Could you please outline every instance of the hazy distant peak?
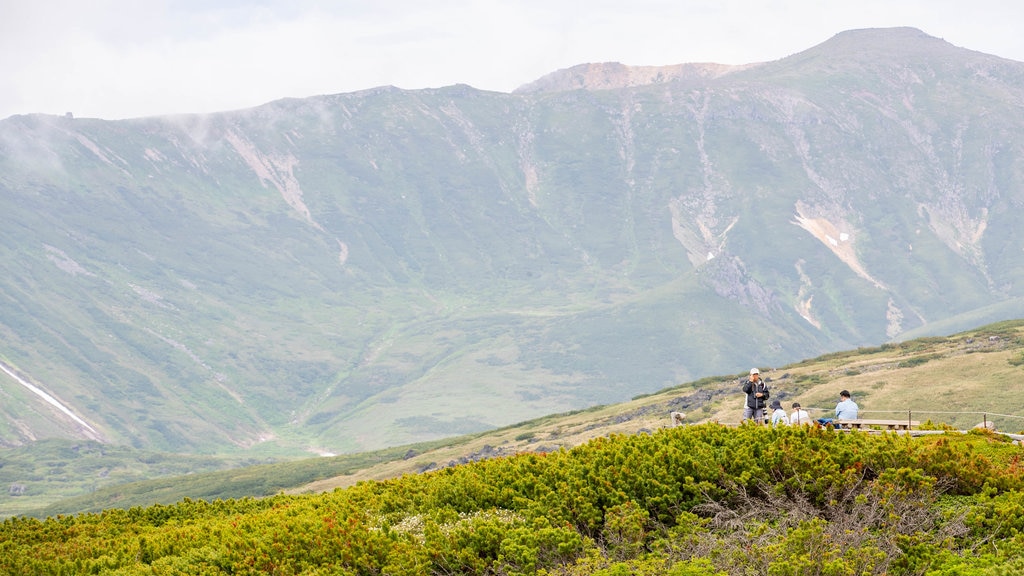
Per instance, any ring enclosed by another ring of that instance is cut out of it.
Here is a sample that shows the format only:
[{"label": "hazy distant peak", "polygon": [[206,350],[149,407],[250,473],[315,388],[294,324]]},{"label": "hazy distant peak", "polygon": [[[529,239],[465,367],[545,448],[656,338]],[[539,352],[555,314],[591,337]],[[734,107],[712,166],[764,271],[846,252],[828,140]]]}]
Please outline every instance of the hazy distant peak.
[{"label": "hazy distant peak", "polygon": [[548,74],[533,82],[517,88],[514,93],[556,92],[580,89],[601,90],[664,83],[680,79],[715,78],[750,67],[752,65],[728,65],[712,63],[693,63],[659,66],[630,66],[615,62],[582,64]]},{"label": "hazy distant peak", "polygon": [[[953,45],[943,39],[931,36],[916,28],[910,27],[854,29],[838,33],[826,41],[794,56],[810,56],[851,60],[862,59],[871,60],[889,57],[939,59],[947,58],[954,53],[965,54],[973,51]],[[990,54],[984,57],[993,58]]]},{"label": "hazy distant peak", "polygon": [[821,45],[824,46],[832,45],[839,46],[850,44],[880,48],[894,48],[911,46],[915,45],[933,48],[938,44],[949,44],[943,40],[932,36],[916,28],[910,27],[893,27],[889,28],[875,28],[855,29],[839,32]]},{"label": "hazy distant peak", "polygon": [[[734,65],[710,63],[689,63],[660,66],[631,66],[616,62],[582,64],[553,72],[516,89],[514,93],[556,92],[583,89],[592,90],[613,89],[663,83],[679,80],[712,79],[759,66],[765,63]],[[941,57],[946,52],[971,52],[912,27],[856,29],[840,32],[824,42],[807,50],[775,62],[790,64],[811,59],[864,59],[874,61],[883,56],[909,56],[918,55],[929,58]]]}]

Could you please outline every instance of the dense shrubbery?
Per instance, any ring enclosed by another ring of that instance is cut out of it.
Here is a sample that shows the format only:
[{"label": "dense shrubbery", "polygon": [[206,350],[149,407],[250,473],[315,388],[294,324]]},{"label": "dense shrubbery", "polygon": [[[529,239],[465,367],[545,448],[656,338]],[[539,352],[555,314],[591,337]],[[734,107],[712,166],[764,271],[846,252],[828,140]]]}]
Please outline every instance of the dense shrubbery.
[{"label": "dense shrubbery", "polygon": [[1024,569],[1024,490],[1019,463],[1020,447],[987,433],[949,434],[918,438],[802,428],[703,425],[660,430],[651,435],[605,437],[568,451],[500,458],[382,482],[367,482],[328,494],[211,502],[185,500],[178,504],[37,520],[11,518],[0,527],[0,572],[12,574],[561,574],[565,575],[862,574],[1001,574],[1009,565]]}]

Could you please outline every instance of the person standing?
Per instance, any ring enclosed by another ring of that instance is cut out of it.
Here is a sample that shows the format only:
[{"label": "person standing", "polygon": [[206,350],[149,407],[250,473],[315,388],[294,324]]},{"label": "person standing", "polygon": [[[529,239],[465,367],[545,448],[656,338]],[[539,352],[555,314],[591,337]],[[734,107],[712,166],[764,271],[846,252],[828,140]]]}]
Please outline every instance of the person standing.
[{"label": "person standing", "polygon": [[742,389],[746,396],[746,401],[743,418],[745,420],[753,420],[759,424],[764,423],[765,417],[765,407],[770,394],[767,384],[760,378],[759,368],[752,368],[749,373],[749,377],[744,383]]},{"label": "person standing", "polygon": [[794,402],[792,405],[793,412],[789,415],[789,421],[791,425],[800,425],[813,423],[807,411],[802,409],[800,402]]}]

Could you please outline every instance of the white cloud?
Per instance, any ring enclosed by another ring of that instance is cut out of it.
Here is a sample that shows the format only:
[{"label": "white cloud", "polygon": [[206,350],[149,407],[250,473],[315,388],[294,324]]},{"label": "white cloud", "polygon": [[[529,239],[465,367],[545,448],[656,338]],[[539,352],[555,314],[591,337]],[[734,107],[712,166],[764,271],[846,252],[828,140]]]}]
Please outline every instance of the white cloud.
[{"label": "white cloud", "polygon": [[112,118],[187,112],[204,112],[254,106],[278,98],[354,91],[387,84],[410,89],[465,83],[481,89],[508,91],[558,69],[586,62],[616,61],[639,66],[696,62],[744,63],[777,59],[811,47],[842,31],[853,28],[912,26],[962,47],[1024,61],[1024,37],[1016,27],[1024,18],[1024,3],[1006,0],[864,0],[843,3],[812,0],[636,0],[629,2],[603,0],[437,1],[429,3],[407,0],[381,2],[294,0],[154,0],[146,2],[127,0],[39,0],[28,2],[5,1],[0,13],[0,117],[31,112]]}]

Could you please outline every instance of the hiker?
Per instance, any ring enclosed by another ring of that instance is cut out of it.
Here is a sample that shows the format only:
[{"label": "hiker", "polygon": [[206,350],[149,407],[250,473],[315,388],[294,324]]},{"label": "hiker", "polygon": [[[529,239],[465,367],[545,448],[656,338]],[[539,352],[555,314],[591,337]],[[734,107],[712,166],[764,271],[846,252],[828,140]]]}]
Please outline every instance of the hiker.
[{"label": "hiker", "polygon": [[793,412],[789,415],[789,421],[790,425],[800,425],[813,423],[807,411],[802,409],[800,402],[794,402],[792,405]]},{"label": "hiker", "polygon": [[832,424],[836,427],[842,427],[834,423],[835,420],[854,420],[858,418],[859,408],[857,404],[851,398],[850,392],[844,389],[840,393],[840,400],[836,405],[834,418],[821,418],[816,421],[823,426]]},{"label": "hiker", "polygon": [[746,396],[746,402],[743,416],[743,420],[753,420],[760,425],[765,422],[765,407],[770,393],[767,384],[760,377],[759,368],[752,368],[749,373],[749,377],[743,384],[742,389]]},{"label": "hiker", "polygon": [[771,417],[771,424],[773,427],[781,424],[784,425],[789,425],[790,423],[786,413],[779,400],[777,399],[772,401],[770,407],[773,411]]}]

